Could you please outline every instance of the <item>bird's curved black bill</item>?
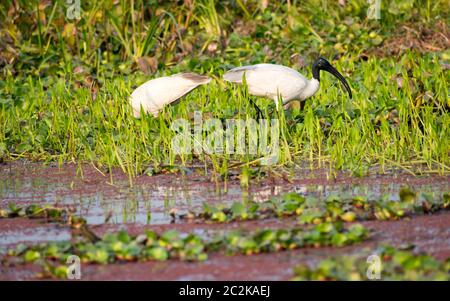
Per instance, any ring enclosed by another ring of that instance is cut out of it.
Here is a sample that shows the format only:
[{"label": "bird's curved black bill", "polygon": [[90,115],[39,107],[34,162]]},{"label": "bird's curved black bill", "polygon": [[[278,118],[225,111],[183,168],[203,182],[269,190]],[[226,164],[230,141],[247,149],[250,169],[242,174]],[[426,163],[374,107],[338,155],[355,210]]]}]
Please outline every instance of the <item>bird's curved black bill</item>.
[{"label": "bird's curved black bill", "polygon": [[341,82],[347,91],[349,95],[350,98],[352,98],[352,93],[349,85],[345,78],[332,66],[330,64],[326,66],[321,69],[332,74],[341,81]]}]

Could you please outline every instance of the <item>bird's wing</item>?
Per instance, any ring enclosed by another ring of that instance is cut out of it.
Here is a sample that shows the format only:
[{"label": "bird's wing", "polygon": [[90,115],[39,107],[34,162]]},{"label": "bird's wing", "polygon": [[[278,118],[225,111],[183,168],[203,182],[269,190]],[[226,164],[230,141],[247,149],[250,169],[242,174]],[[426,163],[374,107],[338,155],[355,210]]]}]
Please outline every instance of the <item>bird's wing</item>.
[{"label": "bird's wing", "polygon": [[229,82],[240,83],[242,83],[243,75],[252,71],[255,71],[258,67],[258,65],[248,65],[250,66],[245,66],[234,68],[228,71],[223,75],[223,79]]},{"label": "bird's wing", "polygon": [[227,81],[241,84],[244,74],[250,93],[259,96],[266,96],[272,98],[276,98],[279,92],[284,100],[289,100],[296,97],[307,84],[307,80],[299,73],[295,70],[281,65],[269,64],[259,64],[255,65],[239,67],[230,70],[224,74],[223,78]]},{"label": "bird's wing", "polygon": [[181,73],[170,76],[158,78],[149,81],[138,87],[131,95],[131,101],[134,111],[135,118],[140,116],[140,107],[142,106],[146,112],[150,112],[155,116],[157,116],[159,112],[164,106],[174,102],[188,93],[192,90],[201,85],[209,83],[211,79],[209,77],[193,73]]},{"label": "bird's wing", "polygon": [[164,96],[164,105],[174,102],[188,93],[192,90],[201,85],[209,83],[211,79],[207,76],[200,75],[195,73],[181,73],[166,77],[160,78],[153,86],[154,90],[154,94],[158,96]]}]

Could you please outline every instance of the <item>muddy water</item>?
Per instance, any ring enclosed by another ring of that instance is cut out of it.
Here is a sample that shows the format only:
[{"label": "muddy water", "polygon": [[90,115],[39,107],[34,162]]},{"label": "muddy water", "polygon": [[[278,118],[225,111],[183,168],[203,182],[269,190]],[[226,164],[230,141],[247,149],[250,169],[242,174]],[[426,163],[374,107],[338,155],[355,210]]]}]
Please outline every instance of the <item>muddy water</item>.
[{"label": "muddy water", "polygon": [[450,191],[450,176],[438,176],[416,177],[400,173],[388,175],[374,175],[363,178],[353,178],[341,173],[333,180],[328,180],[326,172],[321,170],[313,172],[298,172],[291,183],[280,179],[267,178],[260,181],[254,181],[247,190],[240,187],[239,180],[216,183],[211,181],[209,176],[194,174],[186,176],[176,174],[138,177],[131,187],[127,177],[119,171],[114,171],[112,181],[109,175],[105,175],[88,165],[83,166],[65,165],[61,167],[30,163],[14,163],[0,166],[0,206],[5,207],[10,201],[23,206],[31,203],[42,204],[57,204],[71,206],[77,209],[77,213],[86,218],[89,224],[103,224],[107,216],[112,215],[110,222],[116,224],[166,224],[171,222],[170,210],[175,208],[180,212],[201,207],[204,202],[215,203],[231,203],[235,201],[264,201],[290,191],[295,191],[303,195],[324,198],[334,195],[345,197],[360,195],[374,199],[384,196],[398,200],[398,191],[405,185],[418,192],[432,193],[440,197],[443,192]]},{"label": "muddy water", "polygon": [[[135,235],[149,228],[159,232],[174,229],[184,232],[194,232],[203,236],[212,231],[237,228],[254,229],[264,227],[287,228],[296,226],[296,219],[275,219],[225,224],[171,224],[170,210],[176,209],[180,212],[201,207],[203,203],[228,203],[251,200],[261,202],[293,190],[303,195],[323,199],[332,195],[347,197],[361,195],[374,199],[385,196],[397,200],[400,187],[407,186],[417,192],[433,194],[440,197],[445,192],[450,191],[450,176],[414,176],[400,172],[381,175],[375,173],[363,178],[352,177],[345,173],[339,173],[334,179],[330,179],[325,170],[309,171],[296,171],[292,181],[283,180],[280,176],[268,176],[260,180],[253,180],[248,189],[241,188],[239,178],[233,176],[226,182],[215,182],[211,180],[212,176],[195,170],[187,176],[176,174],[137,177],[131,187],[126,175],[115,169],[111,175],[102,173],[88,165],[79,166],[67,164],[60,166],[19,162],[0,165],[0,208],[12,202],[22,206],[33,203],[71,206],[92,225],[92,229],[99,235],[122,228]],[[412,243],[435,256],[444,259],[450,256],[449,212],[442,214],[416,217],[395,222],[370,221],[364,223],[375,233],[370,241],[354,248],[329,248],[313,250],[301,250],[247,257],[214,255],[205,263],[190,263],[171,261],[164,263],[146,263],[119,265],[98,268],[94,266],[87,267],[88,279],[107,279],[114,275],[121,275],[117,279],[161,279],[161,269],[167,279],[216,280],[235,279],[272,280],[289,279],[292,275],[291,267],[302,260],[313,260],[341,252],[359,252],[363,248],[385,242],[396,244]],[[70,229],[61,225],[23,218],[0,219],[0,254],[17,243],[34,243],[44,241],[60,241],[69,240],[71,236]],[[35,266],[12,269],[3,269],[0,265],[0,279],[32,279]],[[267,276],[261,273],[262,264],[267,272]],[[113,216],[105,225],[106,216]],[[144,276],[140,270],[147,271]]]}]

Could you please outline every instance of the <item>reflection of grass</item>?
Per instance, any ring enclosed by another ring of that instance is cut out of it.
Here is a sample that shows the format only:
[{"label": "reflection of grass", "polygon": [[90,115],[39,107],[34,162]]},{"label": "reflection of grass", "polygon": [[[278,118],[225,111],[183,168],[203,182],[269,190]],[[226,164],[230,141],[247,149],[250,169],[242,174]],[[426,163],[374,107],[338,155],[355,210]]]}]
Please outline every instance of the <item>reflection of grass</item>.
[{"label": "reflection of grass", "polygon": [[63,207],[59,207],[47,205],[41,206],[34,204],[25,207],[23,206],[18,206],[13,203],[9,203],[7,208],[4,209],[0,208],[0,218],[15,218],[26,217],[32,219],[45,219],[49,222],[67,223],[71,215],[76,211],[72,208]]},{"label": "reflection of grass", "polygon": [[[367,50],[377,47],[405,22],[415,22],[429,28],[449,14],[446,1],[435,1],[427,6],[411,0],[406,4],[394,2],[382,10],[383,21],[367,22],[365,14],[368,5],[365,0],[349,1],[345,6],[316,0],[287,4],[270,3],[264,10],[258,1],[237,2],[187,1],[182,5],[148,4],[144,1],[122,1],[82,2],[82,18],[76,22],[65,20],[65,2],[61,0],[48,5],[34,1],[18,1],[20,5],[14,7],[11,1],[2,2],[0,36],[5,45],[0,50],[0,103],[0,160],[25,158],[43,161],[92,161],[100,170],[107,172],[117,165],[129,175],[130,181],[149,166],[189,164],[195,159],[210,166],[217,174],[226,175],[230,166],[242,164],[257,164],[257,156],[243,155],[176,155],[170,145],[174,133],[170,129],[171,122],[178,118],[190,119],[192,111],[199,110],[219,119],[256,117],[244,88],[229,86],[220,80],[194,91],[176,106],[167,108],[160,118],[146,117],[139,121],[132,118],[127,100],[133,87],[149,79],[143,72],[155,72],[154,76],[189,70],[209,74],[218,79],[224,70],[239,64],[273,62],[300,68],[302,58],[308,63],[319,54],[329,57],[340,57],[333,62],[349,79],[355,94],[351,102],[329,76],[322,76],[322,90],[308,101],[303,112],[296,109],[281,113],[281,166],[306,162],[313,166],[352,170],[357,174],[366,174],[368,166],[375,165],[382,171],[393,166],[409,171],[412,164],[424,162],[433,173],[450,172],[450,122],[447,78],[439,62],[448,60],[448,51],[420,55],[410,50],[398,58],[366,56]],[[267,118],[272,101],[257,99]],[[15,18],[6,17],[6,12],[13,14]],[[309,67],[301,71],[309,74]]]},{"label": "reflection of grass", "polygon": [[[390,246],[384,246],[369,255],[378,255],[380,266],[372,265],[370,272],[371,277],[379,273],[379,280],[388,280],[386,281],[399,280],[415,281],[420,280],[437,280],[446,281],[450,280],[450,258],[444,263],[439,262],[432,257],[426,254],[415,254],[410,251],[398,249]],[[312,268],[306,265],[300,265],[294,268],[295,275],[294,280],[352,280],[356,281],[363,280],[368,280],[368,273],[369,267],[375,262],[368,262],[367,257],[351,256],[340,256],[323,260],[318,263]]]},{"label": "reflection of grass", "polygon": [[[160,234],[148,230],[143,235],[132,236],[124,231],[106,234],[103,238],[97,237],[86,224],[86,220],[74,215],[69,209],[46,206],[30,205],[26,207],[18,207],[12,204],[6,209],[0,210],[0,217],[11,218],[16,217],[45,218],[50,221],[68,225],[73,229],[71,242],[43,243],[27,246],[21,244],[8,251],[8,256],[21,258],[25,262],[31,262],[42,264],[44,268],[44,276],[65,277],[67,268],[64,264],[69,255],[78,255],[83,263],[107,264],[120,262],[176,259],[192,261],[204,261],[211,252],[224,252],[229,255],[238,254],[248,255],[311,247],[317,248],[327,246],[339,247],[361,243],[369,237],[369,230],[359,224],[353,224],[345,228],[343,222],[358,219],[376,218],[381,220],[398,218],[410,213],[419,212],[432,213],[436,211],[449,208],[449,195],[445,194],[442,200],[435,201],[430,195],[423,195],[424,200],[418,203],[416,194],[409,190],[403,188],[400,193],[400,202],[379,200],[373,203],[359,197],[346,201],[331,196],[323,204],[311,199],[306,199],[294,193],[286,194],[283,200],[245,206],[237,202],[230,208],[225,209],[206,207],[201,217],[218,221],[243,220],[273,216],[285,217],[298,214],[301,224],[315,224],[309,227],[304,226],[285,229],[266,229],[222,231],[208,234],[206,238],[193,233],[183,234],[170,230]],[[348,263],[351,259],[334,259],[320,263],[317,269],[313,270],[303,266],[296,269],[296,279],[347,279],[360,280],[362,276],[354,270],[360,267],[360,263],[352,265],[350,271]],[[407,271],[403,274],[398,272],[399,268],[394,266],[386,270],[386,277],[405,277],[409,279],[428,277],[441,280],[442,274],[438,263],[424,257],[416,258],[406,254],[408,258],[400,262]],[[138,210],[131,201],[131,211]],[[384,258],[389,261],[390,257],[383,253]],[[388,255],[395,259],[397,255]],[[394,264],[400,264],[394,260]]]}]

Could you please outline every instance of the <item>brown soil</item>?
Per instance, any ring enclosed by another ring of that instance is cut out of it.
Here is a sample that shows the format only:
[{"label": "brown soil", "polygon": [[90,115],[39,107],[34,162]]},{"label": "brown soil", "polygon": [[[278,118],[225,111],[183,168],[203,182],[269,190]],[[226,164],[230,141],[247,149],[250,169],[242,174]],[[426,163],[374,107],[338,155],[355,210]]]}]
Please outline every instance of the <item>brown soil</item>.
[{"label": "brown soil", "polygon": [[385,41],[382,45],[378,46],[371,51],[370,52],[380,56],[400,55],[409,50],[415,50],[421,53],[444,51],[450,48],[450,31],[448,25],[444,21],[440,21],[432,26],[426,28],[424,24],[416,23],[403,25],[396,30],[392,37]]}]

